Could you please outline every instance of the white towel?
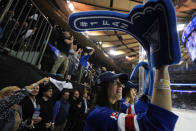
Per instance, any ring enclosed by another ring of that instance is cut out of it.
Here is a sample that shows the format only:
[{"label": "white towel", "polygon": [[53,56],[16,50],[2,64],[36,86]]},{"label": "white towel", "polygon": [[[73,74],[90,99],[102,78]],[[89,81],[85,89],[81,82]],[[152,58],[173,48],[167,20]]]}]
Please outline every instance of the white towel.
[{"label": "white towel", "polygon": [[59,81],[50,77],[50,82],[51,82],[60,90],[58,91],[62,91],[64,89],[73,89],[73,87],[72,83],[64,81]]}]

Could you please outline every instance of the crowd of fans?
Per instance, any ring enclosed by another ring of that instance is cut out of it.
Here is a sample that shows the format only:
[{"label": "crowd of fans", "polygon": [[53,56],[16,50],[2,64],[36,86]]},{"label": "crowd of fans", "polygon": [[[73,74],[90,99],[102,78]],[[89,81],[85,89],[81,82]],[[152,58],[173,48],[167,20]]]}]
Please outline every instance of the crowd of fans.
[{"label": "crowd of fans", "polygon": [[[0,90],[0,123],[1,131],[67,131],[83,131],[85,127],[87,117],[89,113],[94,105],[94,100],[97,96],[102,99],[96,99],[96,103],[101,106],[103,103],[107,105],[105,97],[102,97],[104,92],[109,92],[104,87],[96,97],[95,93],[98,89],[93,88],[97,82],[97,78],[102,74],[107,71],[106,67],[96,68],[89,62],[90,57],[95,53],[95,50],[91,47],[80,48],[75,42],[74,35],[68,31],[63,29],[59,26],[55,25],[51,38],[48,44],[48,47],[55,57],[54,62],[49,72],[56,77],[58,74],[64,81],[59,81],[52,78],[44,78],[37,82],[23,88],[21,88],[14,86],[5,87]],[[28,43],[31,37],[36,34],[37,27],[34,26],[39,16],[35,14],[27,18],[27,21],[21,22],[18,21],[14,18],[15,12],[9,10],[4,19],[0,24],[0,43],[7,43],[7,38],[10,37],[9,45],[13,45],[15,43],[15,39],[19,34],[18,43]],[[111,104],[111,107],[117,110],[125,113],[127,108],[134,104],[138,100],[137,93],[138,88],[132,83],[126,83],[122,93],[123,99],[119,102],[125,104],[118,109]],[[72,84],[66,81],[76,81],[80,84],[84,84],[86,88],[82,92],[72,87]],[[111,82],[114,84],[122,86],[122,82],[118,79]],[[139,98],[144,101],[149,101],[147,97],[143,96]],[[23,45],[23,47],[15,46],[18,48],[29,48]],[[108,73],[110,74],[116,72],[113,71]],[[90,90],[86,87],[92,87]],[[11,46],[7,46],[8,48],[12,48]],[[102,86],[107,86],[105,85],[99,85]],[[108,85],[112,83],[107,83]]]},{"label": "crowd of fans", "polygon": [[[65,82],[68,80],[78,80],[80,77],[80,82],[86,86],[89,86],[94,83],[97,76],[107,70],[106,67],[98,68],[96,72],[93,66],[88,60],[95,51],[92,47],[78,48],[78,45],[74,41],[74,36],[68,31],[64,30],[59,26],[54,26],[51,38],[48,44],[48,48],[53,52],[55,56],[54,63],[49,72],[56,76],[59,71],[61,76],[65,81],[59,81],[55,83],[55,79],[44,78],[41,80],[22,89],[16,86],[11,86],[3,88],[0,92],[0,103],[1,107],[0,112],[0,123],[2,131],[14,130],[15,131],[50,131],[48,130],[63,131],[65,130],[70,131],[79,131],[84,129],[86,118],[92,104],[91,98],[93,93],[91,93],[85,88],[83,92],[79,92],[79,90],[68,88],[69,83]],[[38,21],[40,16],[36,12],[25,19],[18,19],[18,13],[13,10],[9,10],[0,24],[0,39],[1,47],[4,46],[10,50],[21,51],[30,50],[31,46],[35,43],[35,35],[38,33],[36,25],[40,25]],[[0,14],[2,14],[3,10],[1,10]]]},{"label": "crowd of fans", "polygon": [[[62,131],[66,130],[68,131],[83,130],[85,125],[85,120],[89,111],[89,95],[86,89],[82,95],[78,90],[74,90],[74,91],[66,86],[55,86],[51,84],[56,80],[49,78],[44,78],[39,81],[24,88],[20,89],[19,87],[13,86],[3,88],[0,92],[0,96],[1,98],[0,102],[1,107],[0,112],[0,122],[2,131],[14,130],[23,131],[29,130],[30,131],[50,131],[48,130]],[[59,92],[60,93],[55,93],[55,87]],[[59,97],[54,98],[55,94]]]},{"label": "crowd of fans", "polygon": [[[77,131],[83,131],[84,129],[87,116],[93,106],[95,95],[92,95],[93,91],[86,88],[81,92],[78,90],[65,84],[68,82],[63,81],[59,81],[52,78],[43,78],[37,82],[25,87],[20,89],[19,87],[13,86],[6,87],[0,90],[0,119],[1,131],[13,130],[16,131]],[[123,93],[123,97],[124,97],[123,101],[127,104],[132,104],[136,101],[136,97],[137,87],[132,84],[130,88],[126,88]]]},{"label": "crowd of fans", "polygon": [[[58,71],[64,81],[58,81],[53,79],[45,78],[31,85],[21,89],[17,87],[7,87],[3,88],[0,92],[1,101],[1,122],[2,131],[12,130],[19,131],[47,131],[51,130],[58,131],[80,131],[84,130],[86,119],[88,114],[90,110],[93,105],[93,100],[95,96],[93,90],[88,91],[86,87],[83,92],[79,92],[79,90],[73,89],[68,88],[66,81],[74,81],[81,82],[78,84],[83,84],[87,87],[95,85],[97,77],[102,73],[107,71],[106,67],[94,69],[93,65],[88,61],[90,57],[94,54],[95,50],[90,47],[83,48],[78,48],[78,45],[74,43],[74,36],[68,31],[64,30],[58,26],[55,26],[50,40],[48,44],[48,48],[52,51],[55,56],[54,63],[50,69],[50,73],[55,76],[58,75]],[[25,39],[30,36],[28,32],[34,32],[27,30],[22,30],[23,35],[21,34],[20,40]],[[132,91],[134,93],[126,93],[126,100],[129,104],[129,95],[132,94],[132,99],[130,100],[133,105],[135,93],[136,92]],[[24,27],[28,26],[28,22],[24,22]],[[4,39],[6,32],[5,33],[2,38],[2,40]],[[5,111],[6,115],[3,115]],[[7,105],[7,103],[11,103]],[[57,83],[53,82],[56,81]]]},{"label": "crowd of fans", "polygon": [[42,70],[48,71],[49,72],[54,75],[60,76],[66,80],[76,81],[80,83],[84,84],[87,86],[93,85],[95,82],[96,77],[103,72],[108,70],[104,66],[100,68],[94,67],[92,63],[89,62],[90,57],[94,54],[95,50],[91,47],[83,47],[83,48],[78,45],[78,42],[75,42],[76,40],[73,35],[70,32],[63,29],[59,26],[55,25],[55,26],[48,44],[49,45],[46,51],[45,57],[48,53],[50,58],[54,58],[52,64],[51,63],[49,64],[48,61],[44,62],[47,58],[46,56],[44,61],[43,59],[43,65],[52,65],[53,66],[45,67],[43,66]]}]

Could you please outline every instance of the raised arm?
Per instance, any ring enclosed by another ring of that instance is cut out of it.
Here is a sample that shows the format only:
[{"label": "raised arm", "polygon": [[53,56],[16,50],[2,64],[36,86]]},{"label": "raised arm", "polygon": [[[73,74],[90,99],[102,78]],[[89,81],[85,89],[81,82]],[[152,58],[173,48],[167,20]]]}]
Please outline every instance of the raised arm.
[{"label": "raised arm", "polygon": [[170,79],[168,71],[168,66],[161,66],[163,67],[156,68],[155,73],[154,92],[153,90],[153,92],[152,101],[151,99],[152,104],[158,105],[159,106],[170,111],[171,111],[172,107],[171,94],[170,83]]},{"label": "raised arm", "polygon": [[47,77],[45,77],[40,80],[35,83],[38,84],[38,85],[44,82],[49,82],[49,78]]},{"label": "raised arm", "polygon": [[6,111],[14,105],[20,103],[21,99],[22,101],[26,95],[32,91],[32,89],[41,83],[45,81],[47,81],[50,79],[48,78],[44,78],[36,82],[36,85],[35,83],[28,86],[27,86],[18,92],[16,92],[12,94],[11,95],[6,97],[6,98],[0,100],[0,114],[1,114]]},{"label": "raised arm", "polygon": [[1,100],[0,101],[0,113],[1,115],[0,116],[4,114],[4,112],[5,112],[14,105],[20,103],[21,100],[25,98],[24,97],[28,94],[28,92],[25,88],[24,90],[20,90],[20,91],[9,96]]}]

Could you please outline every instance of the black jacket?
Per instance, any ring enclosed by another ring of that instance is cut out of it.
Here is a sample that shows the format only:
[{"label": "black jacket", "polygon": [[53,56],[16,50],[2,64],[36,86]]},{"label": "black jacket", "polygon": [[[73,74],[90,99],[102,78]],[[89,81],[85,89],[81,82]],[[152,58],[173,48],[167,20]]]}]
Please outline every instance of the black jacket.
[{"label": "black jacket", "polygon": [[20,105],[22,106],[22,110],[23,114],[22,113],[23,120],[32,119],[33,114],[34,112],[34,108],[33,104],[31,100],[27,95],[21,102]]}]

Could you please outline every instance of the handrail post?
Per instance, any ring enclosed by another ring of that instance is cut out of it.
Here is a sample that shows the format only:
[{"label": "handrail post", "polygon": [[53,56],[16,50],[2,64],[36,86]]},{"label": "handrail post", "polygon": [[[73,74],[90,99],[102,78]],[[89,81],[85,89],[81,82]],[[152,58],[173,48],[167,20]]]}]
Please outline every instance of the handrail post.
[{"label": "handrail post", "polygon": [[44,47],[41,53],[37,66],[39,68],[41,64],[41,62],[43,58],[43,56],[44,54],[49,41],[49,39],[51,35],[53,28],[54,27],[50,26],[51,29],[50,29],[46,42]]},{"label": "handrail post", "polygon": [[6,6],[1,16],[0,17],[0,24],[2,22],[6,14],[10,8],[14,0],[9,0],[9,1]]}]

